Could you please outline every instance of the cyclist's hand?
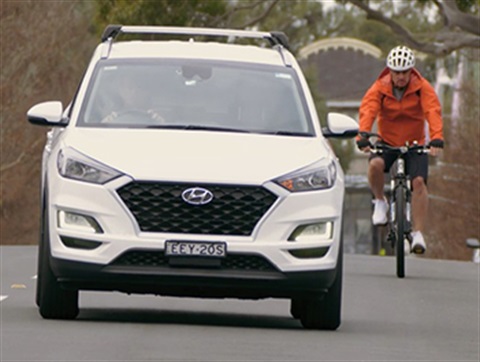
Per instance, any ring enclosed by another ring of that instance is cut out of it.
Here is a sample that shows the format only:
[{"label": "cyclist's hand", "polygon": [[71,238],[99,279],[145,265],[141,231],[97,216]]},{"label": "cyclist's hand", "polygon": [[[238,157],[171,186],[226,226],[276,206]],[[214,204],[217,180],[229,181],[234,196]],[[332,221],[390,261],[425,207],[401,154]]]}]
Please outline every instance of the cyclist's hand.
[{"label": "cyclist's hand", "polygon": [[432,139],[429,145],[430,147],[430,155],[433,156],[438,156],[441,152],[444,146],[444,144],[443,140],[437,139]]},{"label": "cyclist's hand", "polygon": [[439,155],[441,153],[442,149],[437,147],[430,147],[430,151],[429,153],[430,155],[435,157]]},{"label": "cyclist's hand", "polygon": [[370,152],[370,145],[371,147],[370,141],[366,138],[362,137],[362,138],[357,139],[356,144],[357,142],[357,147],[362,151],[366,153]]}]

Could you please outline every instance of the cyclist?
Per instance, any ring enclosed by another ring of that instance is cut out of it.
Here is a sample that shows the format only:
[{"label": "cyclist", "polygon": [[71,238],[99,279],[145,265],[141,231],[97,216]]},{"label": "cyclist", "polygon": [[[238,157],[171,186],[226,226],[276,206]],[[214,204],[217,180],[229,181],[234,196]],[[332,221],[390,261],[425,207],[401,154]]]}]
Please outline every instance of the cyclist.
[{"label": "cyclist", "polygon": [[[440,102],[432,86],[415,68],[415,57],[411,49],[404,46],[397,46],[390,51],[386,60],[386,67],[364,96],[359,109],[359,131],[370,132],[377,118],[377,131],[383,142],[391,146],[396,147],[414,143],[425,144],[426,140],[425,120],[427,121],[430,139],[430,154],[434,156],[438,155],[444,143],[443,138],[443,126]],[[409,243],[405,242],[405,251],[409,253],[423,254],[426,250],[426,245],[422,233],[428,208],[428,191],[426,186],[428,173],[428,155],[412,153],[407,156],[406,169],[412,180],[412,241],[411,250]],[[369,185],[374,196],[374,208],[372,219],[374,225],[387,224],[388,205],[384,195],[384,172],[388,172],[394,161],[394,156],[387,152],[380,155],[371,154],[369,159],[368,174]],[[357,136],[357,146],[364,152],[370,152],[369,140]]]}]

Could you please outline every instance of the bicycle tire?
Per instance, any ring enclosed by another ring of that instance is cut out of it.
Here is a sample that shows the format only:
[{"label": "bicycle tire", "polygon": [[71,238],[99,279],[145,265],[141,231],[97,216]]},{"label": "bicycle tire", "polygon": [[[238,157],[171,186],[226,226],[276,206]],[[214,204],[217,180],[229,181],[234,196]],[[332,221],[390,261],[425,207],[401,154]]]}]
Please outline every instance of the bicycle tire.
[{"label": "bicycle tire", "polygon": [[382,247],[383,235],[383,225],[373,225],[372,230],[372,241],[371,254],[374,255],[380,255]]},{"label": "bicycle tire", "polygon": [[404,244],[405,222],[405,191],[403,185],[398,185],[395,190],[395,218],[396,240],[395,244],[396,262],[396,273],[398,278],[405,278],[405,261]]}]

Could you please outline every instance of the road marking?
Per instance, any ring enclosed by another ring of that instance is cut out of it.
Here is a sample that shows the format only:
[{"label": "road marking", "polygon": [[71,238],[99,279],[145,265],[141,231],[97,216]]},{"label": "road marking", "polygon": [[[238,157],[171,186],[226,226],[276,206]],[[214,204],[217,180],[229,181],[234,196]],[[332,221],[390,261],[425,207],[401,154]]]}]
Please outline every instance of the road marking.
[{"label": "road marking", "polygon": [[0,302],[8,298],[8,296],[2,295],[0,295]]},{"label": "road marking", "polygon": [[11,289],[26,289],[26,286],[23,284],[12,284],[11,287]]}]

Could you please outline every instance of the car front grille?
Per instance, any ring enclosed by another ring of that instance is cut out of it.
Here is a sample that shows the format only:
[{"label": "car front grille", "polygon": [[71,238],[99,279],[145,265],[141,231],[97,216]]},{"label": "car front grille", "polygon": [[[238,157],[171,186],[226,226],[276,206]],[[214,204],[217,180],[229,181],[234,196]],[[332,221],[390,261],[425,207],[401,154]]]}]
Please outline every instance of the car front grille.
[{"label": "car front grille", "polygon": [[[110,266],[119,267],[169,267],[169,259],[165,255],[163,251],[130,250],[121,255],[110,264]],[[268,260],[263,257],[258,255],[242,254],[231,254],[221,259],[220,268],[224,270],[253,271],[278,271]]]},{"label": "car front grille", "polygon": [[[264,188],[255,186],[208,185],[148,182],[137,182],[129,183],[116,191],[135,218],[141,230],[147,232],[158,232],[246,236],[251,234],[255,226],[276,200],[276,196]],[[190,205],[182,199],[182,193],[187,189],[192,187],[201,187],[209,190],[213,195],[213,200],[205,205]]]}]

